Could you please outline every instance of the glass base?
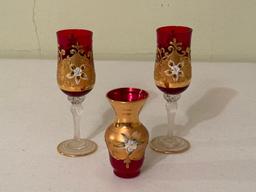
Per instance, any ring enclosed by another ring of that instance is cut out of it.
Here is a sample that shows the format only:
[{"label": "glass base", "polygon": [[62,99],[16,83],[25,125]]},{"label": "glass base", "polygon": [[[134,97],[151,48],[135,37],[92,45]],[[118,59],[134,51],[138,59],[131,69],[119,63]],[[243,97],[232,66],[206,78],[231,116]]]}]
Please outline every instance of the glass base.
[{"label": "glass base", "polygon": [[66,140],[60,143],[57,147],[58,152],[63,155],[70,157],[75,157],[84,156],[92,153],[96,151],[97,147],[97,144],[94,142],[90,140],[86,139],[69,139],[71,140]]},{"label": "glass base", "polygon": [[137,177],[140,173],[140,171],[128,173],[123,173],[116,170],[113,171],[116,176],[123,178],[132,178]]},{"label": "glass base", "polygon": [[155,137],[150,143],[150,146],[154,151],[166,154],[179,153],[181,153],[189,149],[190,147],[190,143],[186,140],[180,137],[175,136],[169,137],[171,136],[157,136],[159,137]]}]

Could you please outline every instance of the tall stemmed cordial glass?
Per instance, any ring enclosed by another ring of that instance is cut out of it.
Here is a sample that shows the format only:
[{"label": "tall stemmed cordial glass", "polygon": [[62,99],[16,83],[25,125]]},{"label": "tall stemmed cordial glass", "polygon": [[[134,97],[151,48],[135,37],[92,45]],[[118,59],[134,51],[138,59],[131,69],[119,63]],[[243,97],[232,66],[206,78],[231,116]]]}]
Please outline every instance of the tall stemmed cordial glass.
[{"label": "tall stemmed cordial glass", "polygon": [[154,73],[154,77],[156,86],[164,93],[164,98],[166,101],[166,107],[168,119],[168,134],[165,136],[159,136],[155,138],[151,141],[150,146],[154,151],[165,153],[178,153],[183,152],[189,149],[190,145],[188,141],[180,137],[173,135],[173,126],[175,118],[177,107],[177,102],[182,92],[187,89],[190,83],[192,74],[191,69],[191,64],[190,45],[191,41],[192,29],[188,27],[180,26],[165,26],[157,29],[157,50],[155,66]]},{"label": "tall stemmed cordial glass", "polygon": [[95,83],[95,74],[93,57],[92,48],[92,31],[81,29],[66,29],[66,30],[57,31],[58,51],[57,78],[58,83],[59,87],[68,97],[68,99],[71,103],[71,111],[73,116],[74,124],[74,135],[73,139],[66,140],[59,144],[57,148],[58,152],[64,155],[72,157],[82,156],[87,155],[93,152],[97,149],[97,145],[93,141],[86,139],[80,138],[80,117],[83,110],[82,103],[85,99],[85,95],[91,91]]}]

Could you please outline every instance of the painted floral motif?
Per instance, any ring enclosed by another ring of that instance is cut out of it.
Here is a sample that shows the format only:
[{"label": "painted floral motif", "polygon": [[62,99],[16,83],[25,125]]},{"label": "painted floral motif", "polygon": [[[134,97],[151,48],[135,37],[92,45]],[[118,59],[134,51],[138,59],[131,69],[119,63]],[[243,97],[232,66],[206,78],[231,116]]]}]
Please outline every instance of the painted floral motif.
[{"label": "painted floral motif", "polygon": [[143,143],[138,140],[140,136],[141,135],[136,132],[134,132],[131,137],[129,137],[123,133],[121,133],[122,137],[123,135],[124,141],[119,143],[116,145],[115,145],[116,147],[125,149],[128,154],[128,156],[134,152],[132,151],[135,151],[138,147],[138,146],[142,144]]},{"label": "painted floral motif", "polygon": [[126,135],[122,133],[121,134],[124,138],[124,142],[120,142],[120,144],[116,147],[119,147],[125,149],[128,154],[126,159],[124,161],[125,165],[126,163],[126,168],[129,168],[129,163],[130,165],[131,161],[129,157],[139,146],[140,145],[143,143],[138,140],[134,138],[139,138],[140,134],[137,133],[139,132],[134,132],[131,137],[129,137]]},{"label": "painted floral motif", "polygon": [[171,76],[174,81],[177,82],[181,76],[185,75],[184,74],[182,70],[183,64],[184,66],[183,62],[180,62],[176,64],[174,61],[170,60],[169,59],[168,66],[169,68],[168,69],[164,71],[167,76]]},{"label": "painted floral motif", "polygon": [[77,41],[76,45],[72,45],[72,47],[69,52],[70,52],[70,54],[71,56],[78,53],[80,56],[84,56],[85,54],[85,50],[84,52],[83,46],[79,45]]},{"label": "painted floral motif", "polygon": [[124,147],[128,153],[130,155],[133,151],[137,149],[139,143],[136,139],[130,138],[129,138],[124,134],[121,135],[124,137],[125,141],[123,143]]},{"label": "painted floral motif", "polygon": [[85,66],[84,64],[79,67],[78,67],[75,65],[71,63],[69,67],[70,69],[70,73],[69,73],[65,76],[69,79],[73,79],[74,78],[76,84],[78,85],[80,83],[81,79],[85,80],[89,79],[87,78],[87,74],[85,72]]},{"label": "painted floral motif", "polygon": [[124,160],[124,162],[126,166],[126,168],[129,168],[129,164],[131,163],[130,155],[132,155],[134,151],[135,151],[145,142],[140,141],[141,139],[141,133],[140,133],[136,131],[129,136],[125,135],[127,134],[121,133],[121,134],[123,137],[124,141],[120,142],[114,144],[114,147],[122,149],[122,150],[125,149],[127,156]]}]

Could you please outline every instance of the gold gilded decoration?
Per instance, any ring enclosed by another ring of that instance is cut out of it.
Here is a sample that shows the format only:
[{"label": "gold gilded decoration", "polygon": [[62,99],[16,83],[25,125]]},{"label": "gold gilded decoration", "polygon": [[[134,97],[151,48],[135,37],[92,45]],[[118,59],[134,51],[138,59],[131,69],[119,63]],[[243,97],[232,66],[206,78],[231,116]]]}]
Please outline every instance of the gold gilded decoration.
[{"label": "gold gilded decoration", "polygon": [[170,60],[168,63],[168,67],[170,68],[164,71],[167,76],[171,76],[174,81],[176,82],[180,79],[179,78],[183,76],[184,74],[182,70],[182,69],[184,65],[184,63],[182,62],[176,64],[174,61]]},{"label": "gold gilded decoration", "polygon": [[90,90],[93,88],[95,81],[95,75],[92,52],[85,53],[85,52],[82,46],[77,43],[76,45],[72,45],[70,50],[69,51],[62,49],[59,48],[58,53],[58,67],[57,76],[58,84],[61,89],[65,91],[74,92],[78,92]]},{"label": "gold gilded decoration", "polygon": [[145,101],[143,100],[138,101],[134,102],[122,102],[110,100],[110,102],[115,111],[117,116],[115,122],[110,125],[107,129],[105,133],[105,138],[108,149],[110,153],[114,158],[118,160],[123,160],[127,169],[129,167],[132,160],[141,160],[144,156],[145,150],[148,143],[148,139],[149,137],[148,132],[142,123],[140,123],[138,118],[138,114],[143,105]]},{"label": "gold gilded decoration", "polygon": [[78,67],[75,65],[71,63],[70,66],[70,72],[65,76],[69,79],[73,79],[74,78],[77,85],[80,83],[81,79],[86,80],[88,79],[86,74],[85,71],[85,65],[80,65],[82,66]]},{"label": "gold gilded decoration", "polygon": [[139,133],[137,132],[133,132],[133,133],[130,138],[126,135],[122,133],[121,132],[122,137],[123,135],[124,141],[113,145],[118,148],[125,149],[128,154],[128,156],[124,161],[125,165],[126,163],[126,168],[129,168],[130,160],[129,156],[137,149],[139,145],[144,144],[139,141],[140,136],[139,138]]},{"label": "gold gilded decoration", "polygon": [[170,43],[169,48],[168,46],[167,50],[163,48],[159,48],[157,49],[157,53],[154,73],[154,77],[156,85],[160,87],[167,88],[178,88],[188,86],[191,80],[191,63],[190,48],[188,47],[187,46],[186,50],[182,50],[182,46],[181,48],[182,43],[176,41],[175,37]]}]

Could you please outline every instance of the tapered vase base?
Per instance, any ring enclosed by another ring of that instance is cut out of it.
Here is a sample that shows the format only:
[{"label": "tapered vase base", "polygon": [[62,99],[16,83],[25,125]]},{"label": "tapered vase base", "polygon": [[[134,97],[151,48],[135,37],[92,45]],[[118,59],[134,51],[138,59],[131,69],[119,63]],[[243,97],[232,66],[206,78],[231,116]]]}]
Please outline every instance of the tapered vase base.
[{"label": "tapered vase base", "polygon": [[57,146],[57,151],[61,154],[65,156],[72,157],[77,157],[89,155],[97,150],[97,144],[94,142],[90,140],[86,139],[70,139],[62,142]]},{"label": "tapered vase base", "polygon": [[167,154],[181,153],[187,151],[190,147],[190,143],[186,140],[180,137],[175,136],[169,137],[171,136],[159,136],[152,139],[152,141],[150,143],[150,148],[157,152]]},{"label": "tapered vase base", "polygon": [[125,173],[124,171],[124,173],[117,171],[113,170],[115,171],[113,171],[116,176],[123,178],[132,178],[137,177],[140,173],[140,171],[129,173]]}]

